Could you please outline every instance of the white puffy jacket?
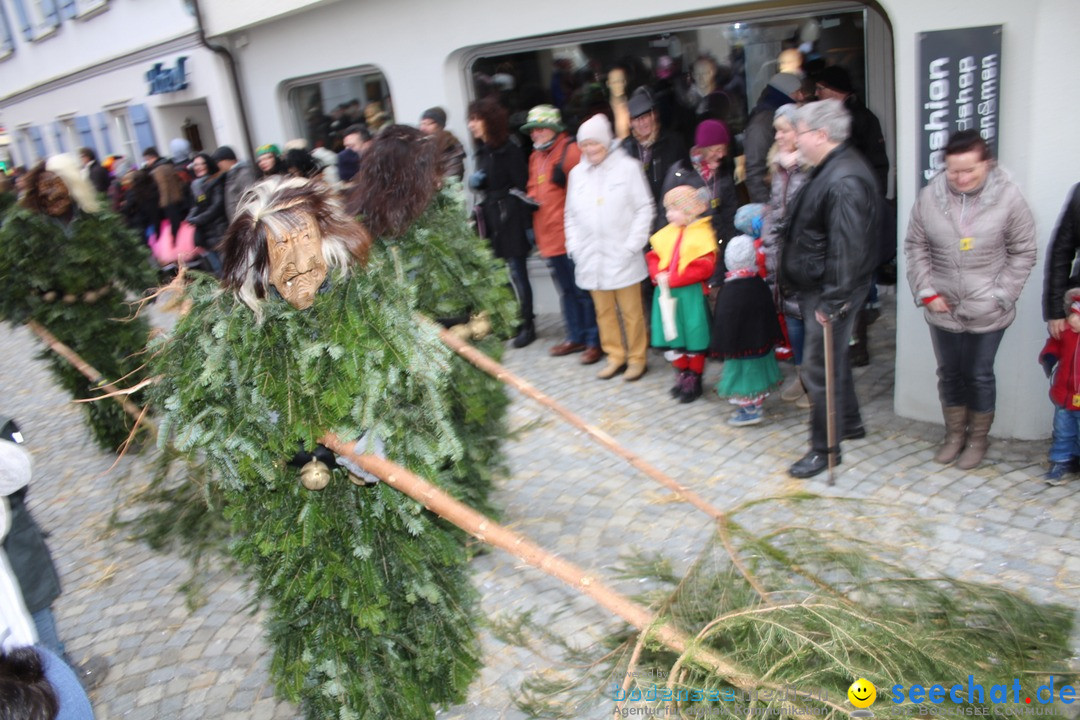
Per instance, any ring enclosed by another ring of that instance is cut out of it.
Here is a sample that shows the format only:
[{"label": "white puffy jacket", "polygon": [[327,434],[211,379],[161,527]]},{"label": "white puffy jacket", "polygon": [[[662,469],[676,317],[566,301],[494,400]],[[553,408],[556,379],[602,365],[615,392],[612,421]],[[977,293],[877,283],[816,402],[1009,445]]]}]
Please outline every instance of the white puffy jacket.
[{"label": "white puffy jacket", "polygon": [[647,246],[655,210],[652,195],[640,163],[626,154],[616,141],[605,158],[597,165],[591,165],[583,152],[581,161],[569,174],[565,213],[564,218],[567,255],[574,261],[577,286],[585,290],[617,290],[639,283],[649,275],[642,250]]}]

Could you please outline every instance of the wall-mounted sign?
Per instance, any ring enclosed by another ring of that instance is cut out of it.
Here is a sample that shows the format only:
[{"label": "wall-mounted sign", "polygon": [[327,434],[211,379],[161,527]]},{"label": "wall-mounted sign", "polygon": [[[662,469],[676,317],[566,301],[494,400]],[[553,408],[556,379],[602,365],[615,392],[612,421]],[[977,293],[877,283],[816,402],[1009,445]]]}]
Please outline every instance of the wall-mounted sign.
[{"label": "wall-mounted sign", "polygon": [[950,135],[958,130],[977,130],[988,143],[995,157],[998,149],[1001,63],[1001,25],[920,33],[918,117],[920,132],[920,167],[918,184],[921,188],[944,167],[944,149]]},{"label": "wall-mounted sign", "polygon": [[146,73],[146,78],[149,84],[149,95],[176,92],[188,88],[185,65],[187,59],[184,55],[177,59],[175,67],[169,68],[163,67],[163,63],[155,63],[151,69]]}]

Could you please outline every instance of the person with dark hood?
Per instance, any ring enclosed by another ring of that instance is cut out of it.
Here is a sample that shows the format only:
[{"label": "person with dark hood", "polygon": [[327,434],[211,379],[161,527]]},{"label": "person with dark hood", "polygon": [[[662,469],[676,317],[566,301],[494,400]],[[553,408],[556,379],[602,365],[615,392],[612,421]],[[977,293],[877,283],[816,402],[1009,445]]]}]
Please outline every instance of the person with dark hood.
[{"label": "person with dark hood", "polygon": [[256,171],[247,160],[238,160],[232,148],[228,146],[221,146],[213,153],[212,158],[218,165],[224,176],[224,196],[226,219],[231,222],[242,195],[256,181]]},{"label": "person with dark hood", "polygon": [[78,150],[78,154],[83,165],[83,170],[94,187],[97,192],[103,194],[107,193],[111,180],[108,170],[99,163],[95,151],[87,147],[83,147]]},{"label": "person with dark hood", "polygon": [[757,103],[751,111],[744,133],[743,148],[745,159],[745,185],[751,203],[768,203],[771,192],[768,174],[769,153],[774,141],[774,132],[773,123],[776,110],[785,104],[801,102],[803,98],[802,81],[798,75],[780,72],[774,75],[761,93]]}]

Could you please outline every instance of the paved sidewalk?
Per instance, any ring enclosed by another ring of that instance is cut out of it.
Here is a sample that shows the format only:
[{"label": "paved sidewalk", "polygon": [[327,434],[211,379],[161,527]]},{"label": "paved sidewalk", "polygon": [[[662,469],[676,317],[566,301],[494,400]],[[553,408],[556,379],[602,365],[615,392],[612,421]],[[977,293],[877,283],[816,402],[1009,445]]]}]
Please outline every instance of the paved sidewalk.
[{"label": "paved sidewalk", "polygon": [[[243,581],[227,568],[216,573],[206,585],[208,603],[189,613],[180,587],[190,574],[185,560],[156,552],[108,530],[108,518],[118,506],[131,513],[128,500],[148,475],[143,458],[125,458],[112,468],[114,458],[96,451],[82,422],[82,413],[56,388],[37,354],[38,344],[25,328],[0,327],[0,380],[8,398],[0,410],[20,421],[36,464],[30,505],[46,530],[66,588],[56,607],[60,632],[77,660],[91,653],[109,656],[113,671],[92,697],[98,720],[168,718],[295,718],[299,710],[275,699],[267,678],[268,655],[258,614],[253,615]],[[1076,522],[1080,482],[1052,489],[1039,482],[1047,442],[994,442],[986,467],[967,473],[931,463],[940,427],[899,419],[891,413],[893,324],[887,316],[871,328],[873,366],[855,371],[869,436],[846,444],[834,494],[898,504],[915,518],[928,520],[922,542],[908,549],[909,557],[927,570],[1028,591],[1035,598],[1076,606],[1080,597],[1080,526]],[[595,380],[595,367],[582,368],[575,357],[550,358],[546,348],[560,340],[557,316],[543,316],[536,344],[506,353],[506,365],[723,509],[747,499],[801,489],[827,492],[823,478],[800,482],[787,477],[785,469],[806,450],[805,413],[773,397],[766,403],[767,423],[737,430],[723,423],[731,408],[711,394],[687,407],[667,395],[673,376],[659,354],[650,354],[651,370],[639,383]],[[710,521],[537,405],[517,397],[510,412],[516,435],[507,448],[511,472],[494,497],[507,523],[550,550],[609,577],[623,555],[638,550],[664,553],[679,568],[710,538]],[[524,612],[580,646],[615,624],[590,601],[498,550],[474,559],[474,576],[487,615],[513,617]],[[441,712],[442,719],[484,720],[524,718],[511,697],[527,673],[559,663],[557,658],[503,645],[485,630],[486,666],[466,705]],[[821,518],[822,523],[844,522],[846,507]],[[715,385],[719,367],[710,363],[705,381]],[[635,592],[634,582],[612,583],[625,592]]]}]

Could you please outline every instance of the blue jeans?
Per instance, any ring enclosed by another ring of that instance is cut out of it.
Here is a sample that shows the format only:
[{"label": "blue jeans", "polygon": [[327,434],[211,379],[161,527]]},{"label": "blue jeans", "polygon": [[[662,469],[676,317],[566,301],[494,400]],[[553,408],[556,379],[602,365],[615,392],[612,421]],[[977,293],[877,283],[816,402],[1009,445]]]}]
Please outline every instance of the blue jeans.
[{"label": "blue jeans", "polygon": [[568,341],[585,345],[589,347],[599,347],[599,337],[593,302],[590,293],[577,287],[575,279],[575,266],[567,254],[546,258],[546,260],[560,298],[560,303]]},{"label": "blue jeans", "polygon": [[39,644],[47,648],[60,657],[66,658],[65,648],[58,636],[54,616],[49,606],[31,614],[36,627],[39,638]]},{"label": "blue jeans", "polygon": [[1049,461],[1056,463],[1064,463],[1080,457],[1080,410],[1072,410],[1055,406],[1052,442],[1049,452]]},{"label": "blue jeans", "polygon": [[790,315],[785,317],[792,354],[792,358],[793,362],[796,367],[801,366],[803,361],[803,348],[805,333],[804,320],[800,318]]},{"label": "blue jeans", "polygon": [[985,413],[994,411],[996,402],[996,381],[994,373],[994,364],[998,348],[1004,333],[1004,329],[987,333],[949,332],[930,325],[931,336],[938,365],[939,393],[943,405],[951,407],[965,406],[973,412]]}]

